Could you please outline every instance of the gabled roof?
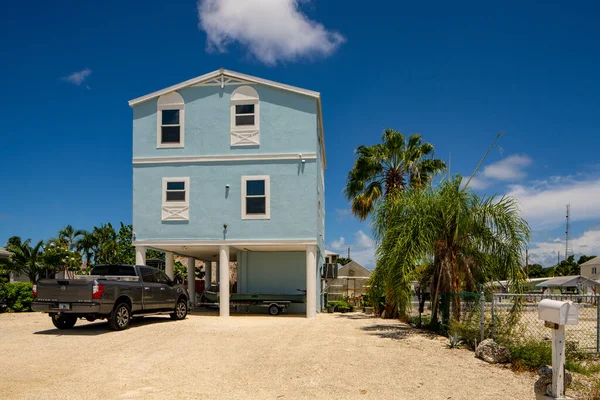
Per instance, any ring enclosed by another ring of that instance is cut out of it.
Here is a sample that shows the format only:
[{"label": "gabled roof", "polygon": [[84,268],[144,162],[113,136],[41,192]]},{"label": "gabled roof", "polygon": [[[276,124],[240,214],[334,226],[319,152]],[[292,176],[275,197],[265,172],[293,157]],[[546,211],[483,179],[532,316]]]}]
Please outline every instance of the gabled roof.
[{"label": "gabled roof", "polygon": [[578,284],[581,284],[585,287],[595,287],[596,285],[600,285],[600,282],[590,279],[580,275],[573,276],[565,276],[555,277],[548,280],[537,285],[537,287],[577,287]]},{"label": "gabled roof", "polygon": [[162,95],[201,83],[213,80],[216,78],[223,78],[223,83],[225,78],[231,78],[237,80],[260,84],[304,95],[318,99],[320,99],[320,93],[313,91],[281,83],[276,82],[253,76],[228,70],[222,68],[185,81],[140,97],[134,99],[129,101],[129,106],[134,106]]},{"label": "gabled roof", "polygon": [[591,259],[580,265],[581,266],[600,266],[600,257],[595,257]]},{"label": "gabled roof", "polygon": [[369,278],[372,272],[355,261],[353,260],[346,264],[338,270],[338,278]]},{"label": "gabled roof", "polygon": [[185,81],[131,100],[128,103],[130,107],[134,106],[161,96],[168,93],[199,84],[208,82],[217,79],[221,79],[221,85],[227,84],[225,79],[231,79],[247,83],[261,84],[267,86],[311,97],[317,100],[318,126],[319,136],[323,152],[323,164],[326,169],[326,163],[323,122],[322,117],[322,108],[321,104],[320,93],[313,91],[269,80],[221,68],[208,73]]}]

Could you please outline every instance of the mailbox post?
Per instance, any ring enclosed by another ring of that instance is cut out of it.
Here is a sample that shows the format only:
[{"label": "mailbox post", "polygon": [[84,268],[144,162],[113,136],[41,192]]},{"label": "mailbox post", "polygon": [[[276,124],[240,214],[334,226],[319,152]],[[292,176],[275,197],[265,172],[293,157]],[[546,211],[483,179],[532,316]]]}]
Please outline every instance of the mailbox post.
[{"label": "mailbox post", "polygon": [[557,301],[548,299],[543,299],[538,306],[538,314],[540,319],[545,321],[545,326],[553,329],[552,334],[552,395],[554,399],[564,398],[565,353],[565,339],[566,341],[565,328],[566,325],[576,325],[578,322],[578,308],[570,302]]}]

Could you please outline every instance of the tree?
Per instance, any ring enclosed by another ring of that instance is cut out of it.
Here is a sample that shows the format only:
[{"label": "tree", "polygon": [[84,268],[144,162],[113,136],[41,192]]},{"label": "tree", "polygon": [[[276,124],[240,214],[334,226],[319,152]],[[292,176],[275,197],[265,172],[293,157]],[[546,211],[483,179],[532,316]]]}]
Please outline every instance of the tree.
[{"label": "tree", "polygon": [[347,264],[353,260],[350,258],[339,257],[337,260],[337,263],[343,266]]},{"label": "tree", "polygon": [[78,237],[84,234],[86,232],[83,230],[75,230],[72,225],[69,224],[58,232],[58,242],[65,245],[67,249],[71,250],[75,250]]},{"label": "tree", "polygon": [[580,266],[576,263],[574,259],[574,255],[570,255],[566,260],[563,260],[556,266],[555,271],[556,276],[563,276],[580,275]]},{"label": "tree", "polygon": [[64,271],[67,278],[68,276],[71,271],[71,279],[75,273],[80,272],[82,263],[82,257],[81,253],[77,251],[73,251],[63,247],[54,245],[47,245],[43,254],[42,259],[44,266],[45,272],[54,274],[60,271]]},{"label": "tree", "polygon": [[378,202],[382,199],[401,192],[408,187],[413,189],[426,187],[431,181],[435,174],[442,171],[446,168],[444,161],[427,157],[433,155],[434,147],[429,143],[422,143],[422,137],[418,134],[412,134],[406,142],[404,135],[392,129],[386,129],[383,134],[381,143],[370,146],[361,145],[356,150],[356,159],[354,165],[347,178],[347,182],[344,192],[346,196],[352,203],[351,212],[363,221],[372,213]]},{"label": "tree", "polygon": [[135,247],[132,245],[133,229],[131,224],[126,225],[121,222],[119,231],[116,238],[117,244],[117,257],[120,263],[131,264],[135,264]]},{"label": "tree", "polygon": [[[525,280],[522,252],[530,237],[530,229],[526,221],[520,217],[516,201],[512,198],[505,196],[499,199],[492,197],[480,197],[469,190],[461,189],[462,177],[458,176],[451,180],[443,181],[437,189],[412,190],[406,191],[392,200],[381,203],[376,211],[374,219],[375,236],[381,244],[377,250],[377,263],[374,282],[385,290],[387,315],[388,303],[398,311],[400,317],[407,317],[410,306],[411,283],[415,277],[415,268],[429,257],[433,259],[433,274],[431,279],[432,313],[432,324],[437,326],[438,320],[440,293],[454,294],[464,291],[475,291],[477,284],[504,277],[509,280],[511,292],[522,292]],[[454,318],[460,321],[461,309],[460,297],[455,295],[452,299]],[[442,310],[446,316],[451,304],[447,295],[442,299]]]},{"label": "tree", "polygon": [[526,269],[529,278],[536,278],[543,277],[543,266],[539,264],[529,264]]},{"label": "tree", "polygon": [[110,223],[103,224],[99,227],[94,227],[93,234],[97,239],[96,246],[94,250],[95,262],[101,264],[111,264],[118,263],[117,239],[117,235],[113,227]]},{"label": "tree", "polygon": [[86,262],[88,268],[92,266],[93,262],[94,250],[99,247],[98,239],[93,232],[84,231],[80,238],[77,240],[76,247],[77,251],[81,252],[85,258]]},{"label": "tree", "polygon": [[6,247],[7,250],[13,253],[6,267],[7,272],[11,272],[17,274],[25,274],[32,282],[36,282],[44,268],[42,260],[43,256],[43,241],[41,240],[31,247],[31,239],[24,240],[23,242],[19,236],[13,236],[8,241]]}]

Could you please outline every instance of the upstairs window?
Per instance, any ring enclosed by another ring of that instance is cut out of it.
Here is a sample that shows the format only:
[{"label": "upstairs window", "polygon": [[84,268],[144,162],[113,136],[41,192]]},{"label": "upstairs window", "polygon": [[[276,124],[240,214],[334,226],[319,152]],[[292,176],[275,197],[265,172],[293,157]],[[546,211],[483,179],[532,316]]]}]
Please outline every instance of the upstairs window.
[{"label": "upstairs window", "polygon": [[161,148],[168,147],[184,147],[184,101],[180,94],[173,92],[162,96],[158,99],[157,108],[158,123],[157,136],[157,147]]},{"label": "upstairs window", "polygon": [[171,181],[167,183],[166,196],[166,202],[186,202],[186,194],[185,181]]},{"label": "upstairs window", "polygon": [[270,219],[270,176],[242,176],[242,219]]},{"label": "upstairs window", "polygon": [[189,220],[190,181],[189,177],[184,178],[163,178],[162,183],[162,221],[185,221]]},{"label": "upstairs window", "polygon": [[255,89],[249,86],[241,86],[234,91],[231,96],[230,113],[231,111],[231,146],[258,146],[260,143],[260,128],[259,124],[260,116],[260,106],[258,94]]},{"label": "upstairs window", "polygon": [[596,274],[597,272],[597,267],[592,267],[592,274]]}]

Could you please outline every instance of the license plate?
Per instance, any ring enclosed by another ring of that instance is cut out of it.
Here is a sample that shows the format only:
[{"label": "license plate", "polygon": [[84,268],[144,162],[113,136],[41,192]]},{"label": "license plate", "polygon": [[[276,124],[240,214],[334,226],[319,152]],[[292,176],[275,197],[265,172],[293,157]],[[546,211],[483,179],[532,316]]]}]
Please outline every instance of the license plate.
[{"label": "license plate", "polygon": [[59,309],[64,310],[70,310],[70,304],[68,303],[59,303]]}]

